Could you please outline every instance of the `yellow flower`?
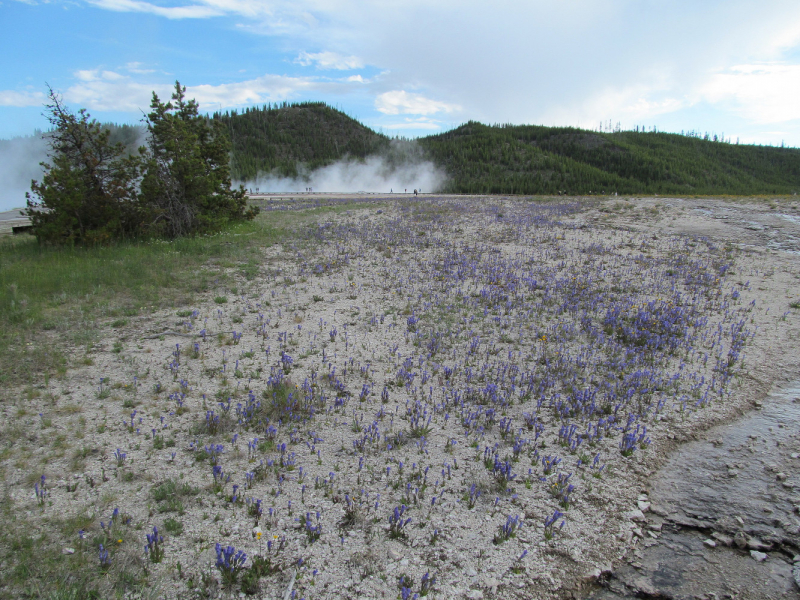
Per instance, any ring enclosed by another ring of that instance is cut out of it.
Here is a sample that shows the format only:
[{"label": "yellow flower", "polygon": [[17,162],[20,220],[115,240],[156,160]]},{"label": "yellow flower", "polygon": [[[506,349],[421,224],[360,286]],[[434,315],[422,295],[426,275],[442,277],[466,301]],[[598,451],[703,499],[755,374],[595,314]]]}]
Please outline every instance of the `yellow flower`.
[{"label": "yellow flower", "polygon": [[257,532],[256,536],[258,540],[260,540],[262,535],[262,532],[258,531],[260,532]]},{"label": "yellow flower", "polygon": [[119,544],[120,544],[124,541],[122,539],[118,539],[117,542]]}]

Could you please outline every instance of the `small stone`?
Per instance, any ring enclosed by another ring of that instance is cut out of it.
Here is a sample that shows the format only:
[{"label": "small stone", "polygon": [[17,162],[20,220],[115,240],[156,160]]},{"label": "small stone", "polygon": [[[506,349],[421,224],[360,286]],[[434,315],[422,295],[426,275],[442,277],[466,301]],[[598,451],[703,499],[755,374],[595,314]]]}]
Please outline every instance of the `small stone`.
[{"label": "small stone", "polygon": [[740,526],[744,526],[744,523],[743,519],[739,516],[735,516],[734,518]]},{"label": "small stone", "polygon": [[713,532],[712,536],[717,542],[725,546],[731,546],[733,543],[733,538],[728,536],[717,532]]},{"label": "small stone", "polygon": [[710,539],[707,539],[703,541],[704,545],[705,545],[710,548],[716,548],[717,544],[714,540]]},{"label": "small stone", "polygon": [[624,517],[630,520],[637,522],[641,522],[645,520],[645,516],[643,512],[639,509],[635,509],[624,514]]},{"label": "small stone", "polygon": [[582,576],[582,580],[587,583],[590,583],[598,580],[602,576],[602,572],[599,568],[595,568],[588,571]]},{"label": "small stone", "polygon": [[776,479],[779,481],[784,481],[787,479],[787,475],[785,473],[781,472],[780,472],[776,475]]},{"label": "small stone", "polygon": [[764,553],[756,550],[751,550],[750,553],[751,557],[758,562],[762,562],[766,560],[767,556],[768,555]]},{"label": "small stone", "polygon": [[466,597],[470,599],[471,600],[482,600],[484,596],[482,591],[480,590],[470,590],[466,593]]},{"label": "small stone", "polygon": [[62,554],[67,555],[71,555],[75,553],[75,549],[70,547],[64,547],[62,550]]},{"label": "small stone", "polygon": [[401,560],[402,556],[398,552],[393,549],[389,549],[388,554],[388,555],[392,560],[397,561]]},{"label": "small stone", "polygon": [[477,572],[474,568],[470,567],[467,571],[467,575],[470,577],[474,577],[477,576]]},{"label": "small stone", "polygon": [[401,560],[400,563],[402,566],[406,566],[409,564],[409,560],[406,558],[405,558]]},{"label": "small stone", "polygon": [[662,517],[664,517],[668,516],[669,512],[660,506],[652,503],[651,504],[649,511],[650,509],[650,512]]},{"label": "small stone", "polygon": [[735,545],[741,549],[747,548],[747,537],[743,531],[738,531],[735,535],[733,540]]},{"label": "small stone", "polygon": [[761,551],[770,549],[772,545],[766,544],[758,538],[752,537],[747,540],[747,548],[751,550]]},{"label": "small stone", "polygon": [[645,501],[638,501],[637,503],[638,509],[643,512],[647,512],[650,508],[650,503]]},{"label": "small stone", "polygon": [[800,453],[793,453],[790,455],[792,459],[796,459],[800,458]]}]

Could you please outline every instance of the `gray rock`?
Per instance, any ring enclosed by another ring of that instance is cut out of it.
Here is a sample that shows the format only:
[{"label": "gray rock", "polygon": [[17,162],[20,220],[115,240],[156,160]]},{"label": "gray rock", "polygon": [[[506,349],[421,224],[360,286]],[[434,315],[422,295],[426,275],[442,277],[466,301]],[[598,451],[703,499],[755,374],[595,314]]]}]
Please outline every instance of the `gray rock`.
[{"label": "gray rock", "polygon": [[725,546],[731,546],[733,543],[733,538],[728,536],[717,532],[713,532],[712,536],[717,542]]},{"label": "gray rock", "polygon": [[625,518],[636,522],[641,522],[645,520],[645,516],[643,512],[638,509],[634,509],[634,510],[626,512],[624,515]]},{"label": "gray rock", "polygon": [[762,562],[766,560],[767,556],[767,554],[760,552],[756,550],[750,550],[750,554],[752,558],[758,562]]},{"label": "gray rock", "polygon": [[743,531],[738,531],[735,535],[733,541],[735,545],[741,549],[747,548],[747,543],[748,541],[746,536]]},{"label": "gray rock", "polygon": [[484,596],[482,591],[480,590],[470,590],[464,595],[471,600],[479,600],[483,599]]},{"label": "gray rock", "polygon": [[714,540],[710,539],[703,540],[703,544],[710,548],[714,548],[718,545],[717,544]]}]

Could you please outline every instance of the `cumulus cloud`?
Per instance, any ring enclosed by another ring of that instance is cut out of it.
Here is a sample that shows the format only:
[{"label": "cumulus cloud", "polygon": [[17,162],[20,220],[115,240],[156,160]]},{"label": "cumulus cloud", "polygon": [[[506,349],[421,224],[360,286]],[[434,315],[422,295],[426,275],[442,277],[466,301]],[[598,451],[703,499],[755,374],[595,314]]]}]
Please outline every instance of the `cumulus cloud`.
[{"label": "cumulus cloud", "polygon": [[426,115],[441,112],[445,112],[449,113],[460,109],[460,106],[430,99],[418,94],[409,93],[402,90],[396,90],[382,93],[375,99],[375,106],[378,111],[387,115],[410,114]]},{"label": "cumulus cloud", "polygon": [[42,105],[46,97],[42,92],[19,91],[9,90],[0,91],[0,106],[22,107]]},{"label": "cumulus cloud", "polygon": [[350,70],[364,68],[364,62],[359,58],[355,56],[344,56],[333,52],[327,51],[325,52],[315,53],[301,52],[296,61],[298,63],[304,66],[314,65],[319,69]]},{"label": "cumulus cloud", "polygon": [[[213,110],[219,107],[225,108],[284,101],[301,97],[313,92],[340,91],[347,83],[325,81],[309,77],[295,77],[267,74],[253,79],[216,85],[204,84],[187,86],[187,96],[196,99],[202,110]],[[79,81],[67,89],[63,95],[70,102],[97,111],[119,111],[140,113],[149,107],[153,90],[163,100],[168,99],[174,87],[170,84],[144,82],[113,72],[96,69],[78,71],[75,75]]]},{"label": "cumulus cloud", "polygon": [[760,124],[785,122],[800,119],[800,104],[797,100],[800,95],[800,65],[792,64],[745,64],[735,66],[726,71],[714,75],[701,89],[702,98],[712,103],[729,103],[735,111],[747,119]]},{"label": "cumulus cloud", "polygon": [[217,17],[226,14],[226,9],[214,7],[211,3],[205,4],[197,4],[185,6],[166,7],[139,0],[88,0],[88,3],[100,8],[117,12],[130,12],[147,13],[171,19],[191,19]]}]

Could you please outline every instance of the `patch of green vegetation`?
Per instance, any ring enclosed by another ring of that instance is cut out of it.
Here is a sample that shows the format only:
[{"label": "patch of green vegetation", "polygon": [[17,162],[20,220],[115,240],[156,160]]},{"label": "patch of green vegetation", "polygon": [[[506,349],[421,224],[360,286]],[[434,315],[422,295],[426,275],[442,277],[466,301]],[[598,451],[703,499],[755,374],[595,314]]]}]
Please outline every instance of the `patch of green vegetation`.
[{"label": "patch of green vegetation", "polygon": [[179,536],[183,533],[184,527],[182,522],[172,518],[167,518],[164,522],[164,529],[166,532],[175,536]]},{"label": "patch of green vegetation", "polygon": [[[177,305],[185,305],[208,291],[213,282],[225,283],[231,277],[220,265],[221,260],[239,263],[260,259],[260,250],[290,235],[291,215],[264,213],[254,221],[232,225],[219,235],[181,238],[171,241],[123,241],[104,247],[51,247],[39,244],[30,236],[0,237],[0,384],[32,383],[45,374],[57,375],[67,371],[66,349],[75,346],[91,349],[100,337],[101,318],[116,315],[130,316]],[[87,365],[94,364],[90,355],[79,361]],[[112,326],[123,327],[122,318],[112,322]]]}]

